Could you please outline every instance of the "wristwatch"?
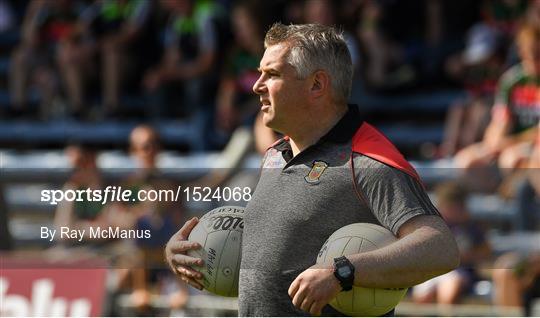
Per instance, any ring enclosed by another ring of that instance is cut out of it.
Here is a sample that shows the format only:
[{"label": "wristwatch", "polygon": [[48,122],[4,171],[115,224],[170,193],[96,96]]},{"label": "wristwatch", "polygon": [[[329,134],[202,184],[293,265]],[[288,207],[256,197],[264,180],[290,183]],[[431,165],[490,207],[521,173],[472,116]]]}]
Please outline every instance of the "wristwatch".
[{"label": "wristwatch", "polygon": [[342,257],[334,258],[334,270],[333,274],[339,281],[343,291],[347,291],[351,290],[354,282],[354,277],[355,269],[351,262],[344,256],[340,256]]}]

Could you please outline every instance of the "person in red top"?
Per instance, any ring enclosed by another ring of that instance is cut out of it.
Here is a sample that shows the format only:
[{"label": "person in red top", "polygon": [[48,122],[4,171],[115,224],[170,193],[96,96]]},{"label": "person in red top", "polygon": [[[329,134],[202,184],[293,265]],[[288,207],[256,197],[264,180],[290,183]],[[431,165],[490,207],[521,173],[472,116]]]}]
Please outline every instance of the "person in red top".
[{"label": "person in red top", "polygon": [[507,53],[499,37],[493,28],[484,24],[477,24],[468,31],[466,49],[452,56],[447,60],[446,69],[450,76],[455,80],[462,83],[467,94],[451,104],[446,117],[443,141],[440,147],[440,157],[450,157],[463,148],[481,140],[489,120],[489,112],[492,106],[498,80],[505,69],[504,61]]},{"label": "person in red top", "polygon": [[220,130],[226,133],[230,133],[240,125],[251,124],[258,110],[258,102],[251,89],[258,77],[257,67],[264,50],[261,41],[264,35],[265,24],[262,19],[261,10],[253,3],[244,3],[240,2],[233,7],[231,18],[233,33],[235,40],[226,57],[224,71],[220,79],[218,94],[216,102],[216,124]]},{"label": "person in red top", "polygon": [[521,59],[521,63],[511,68],[501,76],[499,83],[495,104],[493,108],[491,121],[486,130],[482,141],[465,148],[456,154],[455,161],[457,166],[463,168],[484,167],[497,160],[500,168],[519,168],[531,154],[533,143],[538,133],[537,124],[540,118],[540,30],[526,24],[519,32],[517,38]]}]

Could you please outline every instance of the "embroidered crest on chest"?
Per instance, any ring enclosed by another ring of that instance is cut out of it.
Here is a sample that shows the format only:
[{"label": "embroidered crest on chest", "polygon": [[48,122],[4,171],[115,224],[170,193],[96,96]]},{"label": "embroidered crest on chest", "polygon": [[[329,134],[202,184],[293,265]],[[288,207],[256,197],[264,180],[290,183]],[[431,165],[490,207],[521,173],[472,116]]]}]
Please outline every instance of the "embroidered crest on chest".
[{"label": "embroidered crest on chest", "polygon": [[310,184],[317,184],[320,182],[320,178],[328,166],[327,162],[317,160],[313,162],[313,165],[310,171],[307,176],[304,177],[305,181],[309,183]]}]

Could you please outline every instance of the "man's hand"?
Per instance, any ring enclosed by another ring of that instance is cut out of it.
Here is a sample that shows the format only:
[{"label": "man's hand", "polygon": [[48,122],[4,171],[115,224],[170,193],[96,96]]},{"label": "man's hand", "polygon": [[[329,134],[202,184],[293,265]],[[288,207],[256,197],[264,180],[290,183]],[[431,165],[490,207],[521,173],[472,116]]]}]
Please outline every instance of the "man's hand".
[{"label": "man's hand", "polygon": [[203,275],[199,272],[190,267],[194,265],[203,266],[203,259],[191,257],[186,255],[187,251],[201,248],[199,243],[187,241],[189,235],[198,222],[198,218],[192,218],[184,224],[184,226],[176,233],[170,239],[165,248],[165,257],[169,266],[174,273],[179,276],[181,280],[194,287],[202,291],[203,287],[196,279],[202,279]]},{"label": "man's hand", "polygon": [[337,279],[333,273],[333,269],[329,268],[320,268],[320,265],[315,265],[301,273],[292,283],[288,291],[288,293],[292,300],[294,306],[313,315],[320,315],[323,307],[331,301],[342,289]]}]

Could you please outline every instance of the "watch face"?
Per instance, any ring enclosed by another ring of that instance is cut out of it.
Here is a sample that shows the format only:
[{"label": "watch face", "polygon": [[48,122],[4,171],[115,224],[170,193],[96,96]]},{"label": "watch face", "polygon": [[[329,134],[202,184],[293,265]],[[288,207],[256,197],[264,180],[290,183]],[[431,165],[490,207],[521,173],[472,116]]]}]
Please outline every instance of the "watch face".
[{"label": "watch face", "polygon": [[345,278],[348,277],[352,274],[351,270],[348,266],[344,266],[339,268],[338,269],[337,271],[339,275],[340,276]]}]

